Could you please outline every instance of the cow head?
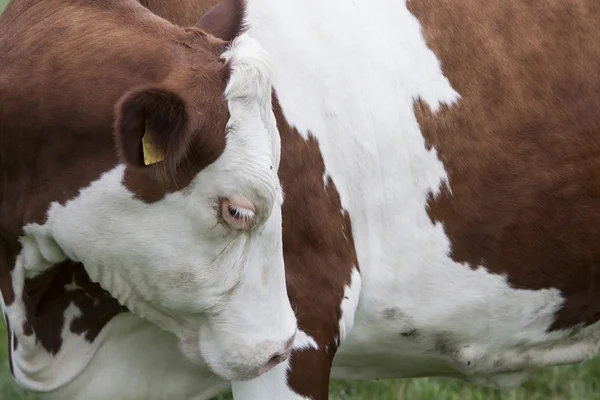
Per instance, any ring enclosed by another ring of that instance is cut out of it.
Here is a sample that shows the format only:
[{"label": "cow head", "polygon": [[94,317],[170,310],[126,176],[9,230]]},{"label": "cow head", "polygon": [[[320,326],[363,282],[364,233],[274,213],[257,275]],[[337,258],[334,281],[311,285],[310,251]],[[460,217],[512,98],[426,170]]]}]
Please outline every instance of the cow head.
[{"label": "cow head", "polygon": [[121,294],[116,286],[108,289],[134,312],[178,336],[182,352],[193,361],[205,361],[218,375],[231,380],[252,379],[287,358],[296,329],[296,320],[287,297],[282,250],[282,192],[277,174],[280,154],[280,141],[271,104],[271,73],[267,55],[255,41],[244,34],[225,48],[225,43],[194,29],[189,29],[188,34],[199,36],[193,55],[182,53],[182,67],[175,69],[158,84],[135,88],[122,97],[116,107],[115,137],[120,155],[126,166],[122,184],[150,207],[139,222],[139,251],[136,260],[118,273],[129,285],[127,294]]}]

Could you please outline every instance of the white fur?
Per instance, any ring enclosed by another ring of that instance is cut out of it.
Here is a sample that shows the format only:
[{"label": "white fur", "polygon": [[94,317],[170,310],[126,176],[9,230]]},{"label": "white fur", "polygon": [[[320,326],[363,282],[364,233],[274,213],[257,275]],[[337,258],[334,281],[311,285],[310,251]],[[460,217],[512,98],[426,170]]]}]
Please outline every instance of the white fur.
[{"label": "white fur", "polygon": [[[64,323],[61,333],[62,345],[59,352],[53,355],[46,350],[39,344],[34,342],[32,335],[28,341],[20,341],[24,336],[18,336],[19,341],[17,349],[12,354],[14,377],[20,386],[28,390],[48,392],[54,391],[77,377],[95,355],[99,345],[106,335],[106,331],[102,332],[100,337],[92,345],[84,339],[83,335],[74,334],[70,330],[71,322],[80,315],[80,311],[74,304],[70,304],[64,313]],[[12,311],[10,306],[7,310],[10,316]]]},{"label": "white fur", "polygon": [[[62,332],[63,348],[54,358],[40,346],[35,348],[35,358],[24,359],[20,348],[13,355],[15,374],[18,383],[25,389],[40,391],[39,400],[83,399],[88,400],[119,399],[138,400],[161,400],[167,398],[193,400],[209,400],[232,389],[230,382],[221,379],[204,367],[187,362],[178,350],[178,343],[175,337],[153,324],[130,313],[124,313],[118,315],[110,321],[93,343],[88,342],[65,327]],[[282,400],[305,400],[285,385],[285,377],[289,369],[289,359],[258,378],[250,381],[232,382],[236,400],[255,400],[254,394],[274,389],[274,394],[283,394]],[[313,338],[299,330],[294,343],[294,350],[319,349]],[[79,309],[72,304],[65,312],[66,327],[79,313]],[[37,375],[30,374],[35,368]]]},{"label": "white fur", "polygon": [[341,303],[341,315],[339,323],[339,336],[337,344],[344,341],[348,334],[352,330],[354,323],[354,318],[360,297],[362,285],[361,276],[356,267],[352,267],[351,283],[345,287],[344,293],[344,297]]},{"label": "white fur", "polygon": [[[427,151],[413,108],[415,99],[422,99],[435,112],[441,104],[453,105],[461,99],[443,74],[437,57],[426,45],[419,22],[408,10],[404,0],[303,0],[248,0],[246,21],[249,31],[271,55],[274,73],[273,81],[286,118],[306,139],[309,131],[317,138],[326,168],[340,195],[342,206],[350,215],[361,274],[362,289],[352,328],[335,357],[333,378],[365,379],[431,375],[450,375],[493,386],[510,386],[521,382],[528,373],[518,373],[526,368],[580,361],[594,356],[598,343],[598,325],[583,330],[572,340],[565,339],[570,332],[545,333],[564,300],[558,290],[518,290],[511,288],[505,277],[487,272],[483,265],[474,270],[450,259],[450,243],[442,225],[432,223],[426,212],[426,198],[429,192],[436,194],[448,178],[435,150]],[[342,325],[350,319],[345,310]],[[409,337],[410,332],[418,332],[418,337]]]},{"label": "white fur", "polygon": [[298,351],[311,349],[320,350],[316,342],[312,337],[302,330],[298,330],[294,341],[293,350]]},{"label": "white fur", "polygon": [[[53,392],[46,392],[39,395],[40,400],[55,400],[76,399],[95,400],[116,399],[139,400],[156,400],[171,399],[208,400],[229,389],[229,383],[215,376],[210,370],[187,362],[178,350],[178,344],[175,337],[152,324],[130,313],[118,315],[110,321],[93,344],[85,344],[80,350],[87,352],[94,351],[94,356],[88,359],[87,355],[71,349],[66,358],[71,363],[85,360],[86,364],[75,378]],[[55,363],[47,367],[58,377],[63,378],[65,372],[55,358]],[[65,340],[73,340],[71,334]]]},{"label": "white fur", "polygon": [[[130,386],[139,388],[144,381],[153,388],[152,376],[172,367],[167,362],[162,369],[148,356],[135,349],[125,350],[125,344],[135,341],[133,333],[106,328],[101,335],[109,337],[109,349],[96,352],[103,344],[103,338],[91,345],[68,331],[68,323],[62,333],[68,337],[57,357],[46,353],[36,342],[35,336],[25,336],[22,329],[25,313],[22,297],[24,279],[38,274],[66,258],[83,262],[88,274],[135,314],[174,334],[184,355],[197,364],[205,363],[224,379],[250,379],[273,356],[281,353],[296,330],[296,319],[287,297],[282,250],[281,189],[277,174],[279,155],[279,137],[271,107],[271,73],[267,55],[254,40],[245,35],[234,42],[225,55],[232,65],[231,77],[224,95],[230,111],[225,152],[213,163],[202,170],[184,190],[168,194],[163,200],[150,204],[137,199],[122,183],[125,166],[118,165],[81,190],[77,196],[63,204],[51,203],[45,224],[30,224],[23,228],[22,248],[13,271],[12,280],[17,299],[5,312],[19,341],[19,349],[16,354],[17,382],[34,390],[52,390],[65,383],[74,382],[62,392],[77,393],[78,398],[92,398],[100,386],[75,379],[90,361],[96,374],[108,365],[114,370],[101,373],[107,377],[131,374],[119,368],[119,359],[129,356],[144,361],[138,364],[140,381]],[[242,196],[254,205],[258,226],[250,231],[235,230],[220,221],[218,199]],[[140,328],[140,337],[148,337],[145,352],[152,353],[157,348],[156,333],[148,333],[150,328]],[[99,360],[108,352],[123,354],[110,362]],[[70,307],[66,316],[72,317],[76,311]],[[181,392],[173,384],[174,396]],[[180,360],[180,368],[184,370],[185,361]],[[190,373],[197,368],[189,364]],[[161,353],[156,361],[166,356]],[[191,387],[183,385],[181,391]]]},{"label": "white fur", "polygon": [[[277,129],[275,117],[272,111],[272,102],[271,63],[270,57],[259,44],[246,33],[244,33],[234,39],[228,50],[221,56],[230,63],[232,71],[231,76],[225,91],[225,96],[228,100],[230,112],[239,108],[241,112],[246,108],[251,109],[258,105],[262,123],[270,135],[270,140],[269,144],[272,150],[273,171],[277,171],[279,167],[281,150],[279,133]],[[232,118],[231,123],[236,122],[241,128],[246,121],[244,117],[237,119]],[[253,115],[251,111],[246,111],[249,115]]]}]

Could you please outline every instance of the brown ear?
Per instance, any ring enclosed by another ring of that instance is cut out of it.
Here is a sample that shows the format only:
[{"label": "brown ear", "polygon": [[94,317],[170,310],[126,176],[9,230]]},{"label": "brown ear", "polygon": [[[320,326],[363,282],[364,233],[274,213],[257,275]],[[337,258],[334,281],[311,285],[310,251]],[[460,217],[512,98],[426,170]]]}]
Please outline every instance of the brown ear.
[{"label": "brown ear", "polygon": [[243,21],[246,6],[244,0],[223,0],[203,15],[196,25],[198,27],[218,38],[228,41],[232,40],[240,34],[244,30]]},{"label": "brown ear", "polygon": [[190,141],[189,116],[184,99],[169,89],[159,88],[146,88],[132,91],[124,95],[116,105],[116,117],[114,131],[115,138],[121,158],[128,164],[143,167],[157,163],[166,162],[172,165],[178,164],[186,155]]}]

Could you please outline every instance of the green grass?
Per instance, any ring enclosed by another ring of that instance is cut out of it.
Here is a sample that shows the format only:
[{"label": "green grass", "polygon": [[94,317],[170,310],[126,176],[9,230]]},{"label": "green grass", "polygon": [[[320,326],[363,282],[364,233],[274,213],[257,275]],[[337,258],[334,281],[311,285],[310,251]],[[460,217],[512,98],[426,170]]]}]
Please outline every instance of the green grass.
[{"label": "green grass", "polygon": [[[565,367],[547,369],[536,374],[521,387],[515,390],[497,391],[480,389],[464,382],[439,379],[402,379],[385,381],[363,382],[333,382],[330,389],[330,400],[337,400],[522,400],[600,400],[600,358],[583,364]],[[6,333],[0,321],[0,382],[0,400],[35,400],[34,396],[26,394],[17,388],[11,377],[6,357]],[[230,396],[222,396],[222,399],[230,399]]]},{"label": "green grass", "polygon": [[[437,379],[427,379],[397,380],[370,382],[333,382],[330,389],[330,400],[357,400],[361,399],[376,400],[527,400],[600,400],[600,357],[584,364],[566,367],[547,369],[536,374],[520,388],[515,390],[500,391],[484,390],[462,382]],[[6,333],[0,321],[0,400],[32,400],[36,397],[26,394],[15,386],[10,373],[6,357]],[[7,4],[9,0],[0,0],[0,11]],[[222,396],[227,399],[231,396]]]}]

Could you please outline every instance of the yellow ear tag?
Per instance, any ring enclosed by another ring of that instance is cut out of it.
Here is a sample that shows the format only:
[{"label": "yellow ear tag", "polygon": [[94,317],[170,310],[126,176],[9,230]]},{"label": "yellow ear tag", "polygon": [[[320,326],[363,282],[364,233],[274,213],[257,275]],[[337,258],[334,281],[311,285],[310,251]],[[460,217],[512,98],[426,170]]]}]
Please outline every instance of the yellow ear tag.
[{"label": "yellow ear tag", "polygon": [[149,133],[148,124],[146,121],[146,129],[144,134],[142,138],[142,145],[144,160],[145,165],[150,165],[164,160],[164,156],[155,146],[152,141],[151,135]]}]

